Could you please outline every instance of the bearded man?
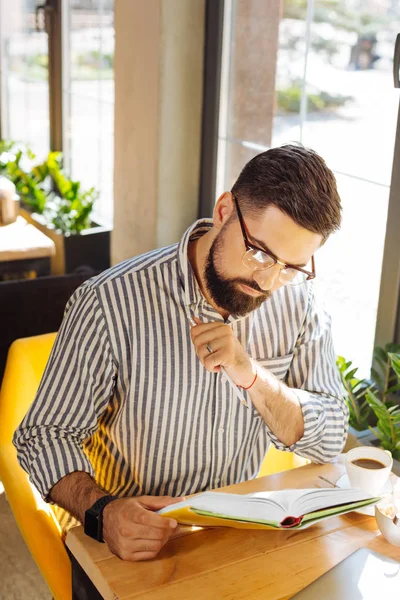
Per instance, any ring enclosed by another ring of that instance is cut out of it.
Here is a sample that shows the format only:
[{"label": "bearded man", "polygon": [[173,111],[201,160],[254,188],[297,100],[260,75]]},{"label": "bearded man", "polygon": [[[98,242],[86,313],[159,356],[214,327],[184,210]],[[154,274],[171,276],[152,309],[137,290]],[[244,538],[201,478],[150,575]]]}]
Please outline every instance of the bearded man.
[{"label": "bearded man", "polygon": [[[331,461],[343,448],[347,431],[348,415],[336,367],[329,318],[317,300],[313,286],[316,271],[314,253],[340,225],[341,207],[334,176],[317,153],[301,146],[287,145],[259,154],[245,166],[232,189],[217,199],[212,219],[197,220],[186,232],[179,243],[132,258],[85,282],[71,297],[35,401],[13,437],[21,464],[44,498],[65,510],[60,518],[65,529],[77,518],[93,538],[106,541],[113,552],[127,561],[154,558],[176,527],[176,521],[157,515],[155,511],[190,494],[255,478],[271,442],[277,449],[295,452],[318,463]],[[238,401],[232,381],[247,401],[245,405]]]}]

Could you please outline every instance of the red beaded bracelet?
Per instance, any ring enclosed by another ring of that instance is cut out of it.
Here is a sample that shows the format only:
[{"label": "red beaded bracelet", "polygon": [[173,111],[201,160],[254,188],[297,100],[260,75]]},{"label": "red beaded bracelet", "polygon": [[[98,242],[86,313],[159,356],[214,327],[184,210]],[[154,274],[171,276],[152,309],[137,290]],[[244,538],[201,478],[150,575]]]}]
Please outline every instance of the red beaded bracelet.
[{"label": "red beaded bracelet", "polygon": [[247,390],[251,388],[254,384],[257,378],[258,374],[257,371],[255,375],[255,376],[251,384],[247,387],[240,386],[243,388],[241,389]]}]

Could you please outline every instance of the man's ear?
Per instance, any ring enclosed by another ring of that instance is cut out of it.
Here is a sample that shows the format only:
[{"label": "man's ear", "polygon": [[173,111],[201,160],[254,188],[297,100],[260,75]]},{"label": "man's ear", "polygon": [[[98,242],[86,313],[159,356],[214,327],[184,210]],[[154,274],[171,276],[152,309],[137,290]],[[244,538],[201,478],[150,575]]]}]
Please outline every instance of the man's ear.
[{"label": "man's ear", "polygon": [[220,229],[224,226],[234,212],[234,203],[231,192],[224,192],[218,199],[214,208],[213,217],[213,223],[215,228]]}]

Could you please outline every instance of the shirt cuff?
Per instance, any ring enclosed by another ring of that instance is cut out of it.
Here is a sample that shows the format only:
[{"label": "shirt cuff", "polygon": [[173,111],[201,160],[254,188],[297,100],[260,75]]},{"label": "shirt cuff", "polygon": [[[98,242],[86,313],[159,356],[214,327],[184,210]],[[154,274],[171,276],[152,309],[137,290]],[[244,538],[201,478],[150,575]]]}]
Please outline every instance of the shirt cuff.
[{"label": "shirt cuff", "polygon": [[53,438],[41,449],[40,453],[32,452],[27,453],[28,457],[34,455],[35,459],[29,458],[26,459],[24,455],[19,456],[20,464],[29,474],[29,478],[45,501],[52,503],[49,494],[53,486],[65,476],[73,472],[78,471],[87,472],[93,479],[95,475],[92,465],[80,446],[63,437],[59,442]]},{"label": "shirt cuff", "polygon": [[286,451],[303,453],[302,451],[312,448],[321,444],[325,431],[326,417],[322,399],[319,395],[315,395],[305,390],[290,388],[298,399],[301,407],[304,421],[304,433],[301,439],[291,446],[287,446],[282,442],[268,429],[271,440],[277,449]]}]

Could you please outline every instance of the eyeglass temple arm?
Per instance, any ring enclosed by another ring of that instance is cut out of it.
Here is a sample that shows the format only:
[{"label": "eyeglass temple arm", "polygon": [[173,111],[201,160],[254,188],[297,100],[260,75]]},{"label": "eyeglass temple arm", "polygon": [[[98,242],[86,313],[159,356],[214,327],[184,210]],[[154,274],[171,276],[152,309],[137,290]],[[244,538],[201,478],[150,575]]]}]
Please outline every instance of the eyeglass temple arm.
[{"label": "eyeglass temple arm", "polygon": [[247,247],[248,241],[247,233],[244,226],[244,224],[243,219],[236,196],[232,193],[232,197],[234,201],[239,219],[240,226],[242,231],[243,239],[244,237],[245,244]]},{"label": "eyeglass temple arm", "polygon": [[307,280],[310,280],[315,278],[316,276],[315,265],[314,254],[311,259],[312,274],[308,275]]}]

